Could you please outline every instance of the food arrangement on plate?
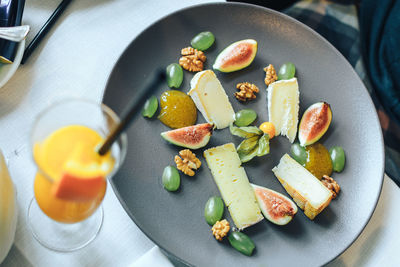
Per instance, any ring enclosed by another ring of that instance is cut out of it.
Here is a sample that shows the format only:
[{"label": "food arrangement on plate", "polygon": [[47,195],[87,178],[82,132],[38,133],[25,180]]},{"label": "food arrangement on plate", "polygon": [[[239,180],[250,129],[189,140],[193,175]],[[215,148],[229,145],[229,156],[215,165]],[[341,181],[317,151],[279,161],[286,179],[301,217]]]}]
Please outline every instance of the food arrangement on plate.
[{"label": "food arrangement on plate", "polygon": [[[256,111],[246,108],[235,112],[229,100],[226,90],[213,70],[204,70],[204,63],[207,59],[205,51],[213,45],[215,38],[211,32],[201,32],[192,39],[191,46],[182,49],[179,64],[173,63],[166,67],[167,85],[174,89],[163,92],[160,97],[160,112],[157,119],[172,130],[160,133],[162,138],[174,145],[185,148],[176,155],[170,155],[176,166],[166,166],[162,175],[162,184],[167,191],[176,191],[180,188],[181,174],[193,177],[202,165],[200,158],[202,153],[221,196],[211,196],[205,205],[204,214],[206,222],[212,226],[211,231],[217,240],[221,241],[226,235],[230,244],[238,251],[248,256],[252,255],[255,244],[242,230],[265,219],[277,225],[284,225],[290,222],[300,208],[308,218],[312,220],[327,207],[340,191],[340,186],[331,176],[333,171],[341,172],[345,165],[345,154],[342,147],[336,145],[328,150],[319,140],[328,130],[333,117],[330,105],[325,102],[318,102],[312,105],[299,117],[300,94],[295,65],[290,62],[284,63],[277,72],[272,64],[267,64],[260,72],[265,71],[265,83],[267,87],[267,101],[265,105],[268,111],[269,120],[257,126],[251,125],[257,118]],[[246,163],[256,157],[263,157],[270,152],[270,142],[279,135],[286,136],[292,145],[289,151],[281,157],[279,164],[271,170],[291,198],[263,186],[250,183],[245,170]],[[214,70],[226,73],[238,71],[250,65],[257,55],[257,40],[247,39],[233,43],[220,52],[213,65]],[[234,95],[241,104],[256,99],[260,90],[251,80],[237,84]],[[217,135],[219,131],[227,131],[226,127],[234,135],[244,139],[237,147],[232,143],[226,143],[200,151],[210,140],[213,134]],[[158,99],[154,95],[145,103],[142,113],[143,117],[152,118],[158,110]],[[190,90],[186,93],[178,90],[182,83],[185,71],[196,72],[190,83]],[[235,225],[230,224],[224,217],[224,202]],[[196,124],[197,110],[208,123]],[[294,143],[297,136],[299,143]]]}]

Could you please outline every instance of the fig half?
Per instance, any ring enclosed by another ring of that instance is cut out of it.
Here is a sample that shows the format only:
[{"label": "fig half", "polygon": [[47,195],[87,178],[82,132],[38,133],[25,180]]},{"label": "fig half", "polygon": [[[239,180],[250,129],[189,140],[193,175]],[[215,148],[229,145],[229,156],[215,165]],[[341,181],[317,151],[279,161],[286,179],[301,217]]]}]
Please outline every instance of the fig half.
[{"label": "fig half", "polygon": [[265,218],[271,222],[278,225],[285,225],[290,222],[298,210],[296,204],[292,200],[285,196],[273,190],[260,186],[253,184],[251,184],[254,190],[258,204]]},{"label": "fig half", "polygon": [[304,147],[305,146],[310,145],[318,141],[327,131],[332,120],[332,112],[329,104],[325,102],[319,102],[310,106],[304,113],[300,122],[299,127],[298,136],[300,145]]},{"label": "fig half", "polygon": [[197,149],[203,147],[208,144],[213,131],[214,125],[209,123],[205,123],[203,124],[199,124],[176,129],[160,133],[164,139],[172,144],[183,147],[191,149]]},{"label": "fig half", "polygon": [[257,40],[249,39],[238,41],[230,45],[223,50],[217,57],[213,66],[213,69],[218,70],[221,72],[231,72],[235,71],[240,70],[250,65],[253,61],[256,55],[257,51]]}]

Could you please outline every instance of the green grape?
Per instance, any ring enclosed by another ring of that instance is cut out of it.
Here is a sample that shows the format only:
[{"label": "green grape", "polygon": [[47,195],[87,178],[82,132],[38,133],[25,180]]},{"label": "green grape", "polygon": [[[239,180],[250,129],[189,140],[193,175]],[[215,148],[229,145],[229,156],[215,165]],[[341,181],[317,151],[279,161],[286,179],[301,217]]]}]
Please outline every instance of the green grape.
[{"label": "green grape", "polygon": [[253,121],[254,122],[257,117],[257,113],[254,110],[250,109],[245,109],[238,111],[235,115],[235,125],[242,127],[250,125]]},{"label": "green grape", "polygon": [[300,144],[296,143],[295,143],[291,146],[291,150],[290,148],[292,158],[294,159],[300,164],[304,166],[305,165],[307,161],[308,155],[304,147],[300,146]]},{"label": "green grape", "polygon": [[295,66],[293,63],[289,62],[285,63],[284,63],[279,70],[278,75],[278,80],[283,80],[292,79],[295,75]]},{"label": "green grape", "polygon": [[153,96],[146,101],[142,110],[142,116],[145,117],[151,118],[154,115],[158,108],[158,101],[157,97]]},{"label": "green grape", "polygon": [[180,176],[178,170],[173,166],[166,166],[163,172],[162,178],[162,182],[165,189],[169,191],[177,191],[180,185]]},{"label": "green grape", "polygon": [[255,246],[254,242],[245,234],[241,232],[236,231],[232,231],[228,238],[230,245],[240,252],[248,256],[251,256]]},{"label": "green grape", "polygon": [[213,34],[211,32],[207,31],[206,32],[202,32],[196,35],[191,41],[191,46],[196,49],[203,51],[211,47],[215,40],[215,38]]},{"label": "green grape", "polygon": [[332,162],[334,172],[340,172],[344,169],[345,163],[345,154],[343,148],[339,146],[333,146],[329,151]]},{"label": "green grape", "polygon": [[166,69],[166,73],[167,83],[170,88],[178,88],[181,86],[183,79],[183,72],[182,68],[179,64],[175,63],[171,63],[173,64],[168,65]]},{"label": "green grape", "polygon": [[204,213],[205,218],[208,224],[213,225],[222,218],[224,211],[224,205],[222,199],[219,197],[216,196],[209,198],[205,206]]}]

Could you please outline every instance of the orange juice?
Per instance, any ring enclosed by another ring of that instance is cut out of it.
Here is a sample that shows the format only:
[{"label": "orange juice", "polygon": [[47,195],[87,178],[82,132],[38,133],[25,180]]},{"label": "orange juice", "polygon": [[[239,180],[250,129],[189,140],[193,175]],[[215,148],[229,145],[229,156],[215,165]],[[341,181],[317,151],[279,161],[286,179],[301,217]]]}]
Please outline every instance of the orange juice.
[{"label": "orange juice", "polygon": [[42,142],[34,144],[34,158],[39,168],[34,181],[34,191],[36,200],[39,206],[44,213],[51,218],[59,222],[68,223],[75,223],[83,220],[90,216],[99,206],[105,194],[107,185],[105,177],[114,168],[114,160],[110,153],[100,156],[94,151],[103,140],[102,136],[92,129],[85,126],[77,125],[71,125],[60,128],[51,134]]}]

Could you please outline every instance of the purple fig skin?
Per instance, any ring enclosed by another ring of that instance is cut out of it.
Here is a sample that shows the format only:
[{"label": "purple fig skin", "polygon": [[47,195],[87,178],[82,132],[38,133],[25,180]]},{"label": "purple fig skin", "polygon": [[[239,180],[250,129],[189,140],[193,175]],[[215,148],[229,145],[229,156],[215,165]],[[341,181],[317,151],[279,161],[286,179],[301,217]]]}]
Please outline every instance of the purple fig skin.
[{"label": "purple fig skin", "polygon": [[233,43],[224,49],[217,57],[213,66],[213,69],[226,73],[240,70],[250,65],[253,61],[256,55],[258,46],[257,41],[250,39],[246,39]]},{"label": "purple fig skin", "polygon": [[209,123],[203,123],[205,124],[200,124],[181,128],[161,133],[161,135],[164,139],[172,144],[182,147],[193,149],[198,149],[203,147],[207,145],[211,137],[213,131],[214,125]]},{"label": "purple fig skin", "polygon": [[329,104],[325,102],[319,102],[310,106],[304,113],[300,122],[299,127],[298,136],[300,145],[304,147],[305,146],[313,144],[316,142],[325,134],[329,127],[332,120],[332,111]]},{"label": "purple fig skin", "polygon": [[292,200],[285,196],[273,190],[260,186],[253,184],[251,184],[254,190],[258,204],[265,218],[271,222],[278,225],[285,225],[289,223],[294,217],[298,210],[297,206]]}]

